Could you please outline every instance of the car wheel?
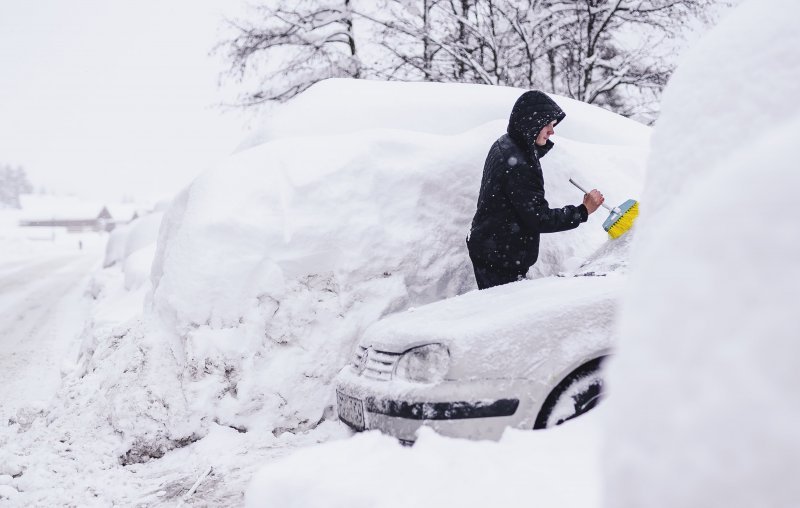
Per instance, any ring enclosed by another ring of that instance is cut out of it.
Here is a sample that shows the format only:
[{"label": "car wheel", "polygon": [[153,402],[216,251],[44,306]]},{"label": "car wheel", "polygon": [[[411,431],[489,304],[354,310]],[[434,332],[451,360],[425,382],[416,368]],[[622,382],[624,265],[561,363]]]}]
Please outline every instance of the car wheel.
[{"label": "car wheel", "polygon": [[551,391],[541,408],[535,422],[534,429],[541,429],[553,427],[587,412],[596,406],[603,394],[603,388],[604,382],[601,369],[601,363],[608,357],[602,356],[582,365],[573,371]]}]

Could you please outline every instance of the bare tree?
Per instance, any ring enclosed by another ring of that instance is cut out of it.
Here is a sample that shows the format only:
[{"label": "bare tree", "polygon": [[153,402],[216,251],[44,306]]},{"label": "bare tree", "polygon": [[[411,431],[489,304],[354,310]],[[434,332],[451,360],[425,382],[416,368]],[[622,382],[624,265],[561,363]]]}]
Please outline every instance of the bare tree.
[{"label": "bare tree", "polygon": [[384,0],[383,7],[373,14],[361,10],[358,14],[377,27],[374,43],[386,53],[385,65],[377,70],[379,75],[388,79],[422,79],[431,81],[503,84],[507,81],[502,71],[504,62],[501,35],[498,31],[498,21],[491,13],[496,0],[422,0],[416,1],[394,0]]},{"label": "bare tree", "polygon": [[690,18],[702,18],[715,0],[573,0],[567,1],[549,0],[544,7],[554,14],[553,23],[536,25],[533,38],[550,40],[548,54],[551,90],[585,102],[603,105],[619,112],[625,112],[631,95],[645,101],[657,99],[673,69],[671,61],[655,53],[654,49],[662,46],[664,42],[679,35]]},{"label": "bare tree", "polygon": [[[220,45],[228,50],[233,72],[241,79],[248,70],[261,76],[257,91],[246,96],[245,104],[287,99],[326,77],[362,77],[392,80],[420,80],[444,82],[466,82],[540,89],[604,106],[624,114],[640,114],[656,101],[671,72],[671,59],[653,51],[681,33],[690,18],[702,19],[710,6],[726,0],[382,0],[377,4],[364,0],[301,0],[290,5],[288,0],[272,0],[277,6],[260,8],[265,17],[259,22],[232,23],[239,35]],[[353,26],[354,19],[365,24],[357,45]],[[357,47],[377,56],[367,65],[360,57]],[[262,72],[255,68],[265,55],[268,69]]]},{"label": "bare tree", "polygon": [[439,39],[443,32],[441,20],[435,18],[436,8],[446,0],[383,0],[375,10],[362,9],[356,14],[372,26],[372,42],[381,55],[372,70],[377,78],[393,80],[450,81],[447,70],[449,65],[447,56],[441,52],[442,45]]},{"label": "bare tree", "polygon": [[240,99],[242,105],[249,106],[275,100],[282,101],[300,93],[318,81],[333,77],[362,77],[362,66],[359,60],[353,26],[352,0],[273,0],[268,3],[254,8],[254,20],[227,20],[228,25],[235,31],[235,36],[218,44],[214,51],[224,51],[230,63],[228,74],[241,82],[253,75],[257,76],[255,90],[244,93]]}]

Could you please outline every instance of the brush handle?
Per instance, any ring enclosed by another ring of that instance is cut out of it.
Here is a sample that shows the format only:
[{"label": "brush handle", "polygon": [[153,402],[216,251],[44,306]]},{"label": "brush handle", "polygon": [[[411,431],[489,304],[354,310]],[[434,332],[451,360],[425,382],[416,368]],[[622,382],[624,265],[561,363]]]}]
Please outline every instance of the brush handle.
[{"label": "brush handle", "polygon": [[[571,183],[586,194],[590,193],[588,192],[590,191],[585,190],[582,186],[570,178],[569,181]],[[613,212],[614,210],[608,205],[602,202],[602,206],[606,208],[608,210]]]}]

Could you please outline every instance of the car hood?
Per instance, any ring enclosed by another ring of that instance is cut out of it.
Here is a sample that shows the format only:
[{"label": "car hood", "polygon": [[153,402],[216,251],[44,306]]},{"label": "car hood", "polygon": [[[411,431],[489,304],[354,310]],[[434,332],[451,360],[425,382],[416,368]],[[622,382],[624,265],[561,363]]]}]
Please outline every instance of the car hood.
[{"label": "car hood", "polygon": [[540,377],[542,372],[554,372],[576,360],[606,354],[613,345],[614,324],[618,301],[626,280],[628,253],[633,231],[618,239],[606,242],[573,272],[534,280],[527,280],[466,294],[408,310],[385,318],[368,328],[360,341],[362,346],[392,353],[402,353],[418,346],[434,343],[444,344],[451,352],[451,365],[447,379],[484,379]]},{"label": "car hood", "polygon": [[553,340],[584,327],[591,327],[591,323],[607,323],[606,314],[614,314],[616,300],[625,278],[621,273],[612,272],[605,274],[575,274],[522,281],[481,291],[476,291],[395,314],[372,325],[364,334],[361,344],[383,351],[401,353],[419,345],[437,343],[445,344],[451,351],[458,350],[464,352],[474,349],[482,355],[534,342],[538,344]]}]

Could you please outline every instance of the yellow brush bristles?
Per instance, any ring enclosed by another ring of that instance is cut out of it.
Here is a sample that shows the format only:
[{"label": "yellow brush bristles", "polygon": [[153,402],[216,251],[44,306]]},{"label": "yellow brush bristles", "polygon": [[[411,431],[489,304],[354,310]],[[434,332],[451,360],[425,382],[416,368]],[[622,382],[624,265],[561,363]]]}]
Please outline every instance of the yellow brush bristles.
[{"label": "yellow brush bristles", "polygon": [[616,239],[629,230],[632,226],[634,221],[638,215],[638,201],[626,211],[608,230],[609,235],[612,239]]}]

